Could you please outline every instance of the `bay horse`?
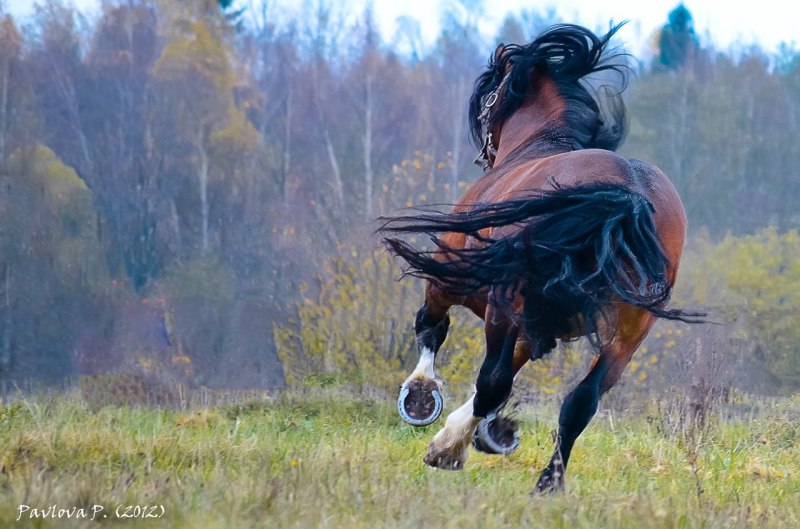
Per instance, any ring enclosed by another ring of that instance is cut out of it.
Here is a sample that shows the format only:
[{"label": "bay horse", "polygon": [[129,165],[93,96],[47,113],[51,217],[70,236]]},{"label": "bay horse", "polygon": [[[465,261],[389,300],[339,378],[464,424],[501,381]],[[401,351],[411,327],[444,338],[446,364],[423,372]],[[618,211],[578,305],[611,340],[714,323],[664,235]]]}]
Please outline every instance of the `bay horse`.
[{"label": "bay horse", "polygon": [[[420,362],[402,385],[397,408],[403,420],[417,427],[433,423],[443,408],[440,381],[435,377],[434,360],[448,333],[450,307],[461,304],[485,320],[486,353],[471,398],[447,417],[446,424],[431,441],[424,462],[436,468],[463,469],[470,443],[483,452],[508,455],[518,447],[517,423],[499,414],[510,396],[515,375],[529,360],[537,360],[554,349],[558,341],[587,336],[596,353],[587,375],[564,399],[559,416],[555,453],[537,481],[536,492],[561,489],[573,445],[596,412],[600,397],[615,384],[657,318],[693,321],[702,314],[666,309],[680,261],[688,222],[677,191],[660,169],[646,162],[624,158],[614,153],[626,134],[627,119],[619,91],[594,91],[584,79],[603,70],[626,74],[618,56],[607,48],[620,23],[601,38],[581,26],[565,24],[551,27],[527,45],[499,45],[476,82],[469,109],[470,128],[486,173],[465,193],[450,213],[422,213],[411,216],[383,218],[382,234],[388,249],[408,263],[407,274],[427,279],[424,303],[416,315],[415,330]],[[394,234],[426,234],[433,240],[432,250],[419,250]]]}]

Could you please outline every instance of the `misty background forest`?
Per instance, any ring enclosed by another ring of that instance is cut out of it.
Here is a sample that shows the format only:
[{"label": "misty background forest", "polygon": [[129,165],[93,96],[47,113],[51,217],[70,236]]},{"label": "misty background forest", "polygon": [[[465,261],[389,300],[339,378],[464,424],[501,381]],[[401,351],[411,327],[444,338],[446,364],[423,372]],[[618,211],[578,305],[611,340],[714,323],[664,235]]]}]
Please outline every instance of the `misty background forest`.
[{"label": "misty background forest", "polygon": [[[473,81],[498,42],[527,42],[557,19],[552,11],[531,10],[506,19],[495,39],[484,39],[477,29],[481,2],[453,2],[443,18],[441,34],[432,46],[424,45],[414,20],[401,19],[396,39],[389,43],[379,34],[371,11],[353,12],[342,1],[312,0],[294,17],[268,0],[240,10],[229,1],[107,0],[97,18],[90,20],[59,1],[40,2],[33,17],[22,22],[0,10],[0,393],[79,385],[89,395],[123,383],[166,399],[176,398],[171,388],[278,389],[290,386],[342,386],[391,395],[416,361],[412,318],[421,301],[421,284],[412,280],[396,282],[401,270],[380,248],[376,218],[412,205],[453,203],[480,174],[467,133],[466,112]],[[701,46],[685,9],[676,9],[652,30],[653,57],[630,58],[631,78],[625,94],[632,127],[620,153],[654,162],[670,176],[684,200],[690,222],[689,242],[674,305],[707,308],[723,326],[659,325],[629,368],[625,384],[644,389],[685,377],[704,395],[736,387],[775,395],[800,389],[800,141],[800,50],[786,45],[778,54],[751,47],[734,51]],[[453,392],[470,383],[481,358],[482,334],[474,319],[460,312],[443,354],[443,376]],[[528,376],[540,391],[556,393],[566,363],[587,361],[578,346],[528,368]]]}]

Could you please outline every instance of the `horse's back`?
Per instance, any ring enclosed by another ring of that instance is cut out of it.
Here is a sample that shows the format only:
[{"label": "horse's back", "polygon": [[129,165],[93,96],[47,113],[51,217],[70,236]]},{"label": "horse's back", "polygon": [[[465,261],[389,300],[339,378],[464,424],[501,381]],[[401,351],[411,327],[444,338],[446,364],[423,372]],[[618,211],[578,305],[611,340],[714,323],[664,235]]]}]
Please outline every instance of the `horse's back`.
[{"label": "horse's back", "polygon": [[[669,278],[674,281],[684,242],[686,230],[686,218],[683,206],[676,190],[665,174],[653,164],[638,160],[625,158],[614,152],[600,149],[587,149],[567,152],[518,164],[509,170],[499,166],[474,184],[456,205],[455,210],[469,209],[471,205],[482,203],[495,203],[517,198],[543,190],[550,190],[600,182],[621,185],[645,197],[653,204],[655,222],[661,242],[670,263]],[[446,241],[451,247],[470,247],[476,242],[463,234],[447,234]]]},{"label": "horse's back", "polygon": [[527,193],[558,188],[567,188],[579,185],[600,182],[622,185],[645,196],[654,203],[666,201],[663,205],[667,208],[669,202],[680,201],[674,188],[662,171],[652,164],[638,160],[627,159],[614,152],[600,149],[585,149],[562,153],[522,163],[507,170],[497,167],[499,175],[486,174],[487,181],[479,180],[464,196],[457,207],[467,207],[471,204],[498,202],[512,198],[519,198]]}]

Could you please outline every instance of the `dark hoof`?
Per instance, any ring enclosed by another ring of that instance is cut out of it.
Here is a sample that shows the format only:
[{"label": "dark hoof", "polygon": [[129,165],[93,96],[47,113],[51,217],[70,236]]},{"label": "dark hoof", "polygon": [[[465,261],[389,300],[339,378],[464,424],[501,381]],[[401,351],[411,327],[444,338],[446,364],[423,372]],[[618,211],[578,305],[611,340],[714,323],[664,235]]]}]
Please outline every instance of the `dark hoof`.
[{"label": "dark hoof", "polygon": [[484,419],[480,422],[472,441],[474,449],[489,454],[508,455],[516,451],[520,443],[517,431],[518,423],[514,420],[498,416],[492,416]]},{"label": "dark hoof", "polygon": [[423,460],[426,465],[443,470],[450,470],[455,471],[462,470],[466,459],[466,453],[462,450],[454,450],[435,453],[433,446],[432,445]]},{"label": "dark hoof", "polygon": [[555,470],[549,466],[542,473],[532,494],[551,494],[563,490],[564,486],[564,474],[563,470]]},{"label": "dark hoof", "polygon": [[422,380],[418,379],[410,381],[401,391],[397,404],[398,411],[404,422],[414,426],[425,426],[434,422],[440,417],[443,407],[443,399],[436,382],[432,380]]}]

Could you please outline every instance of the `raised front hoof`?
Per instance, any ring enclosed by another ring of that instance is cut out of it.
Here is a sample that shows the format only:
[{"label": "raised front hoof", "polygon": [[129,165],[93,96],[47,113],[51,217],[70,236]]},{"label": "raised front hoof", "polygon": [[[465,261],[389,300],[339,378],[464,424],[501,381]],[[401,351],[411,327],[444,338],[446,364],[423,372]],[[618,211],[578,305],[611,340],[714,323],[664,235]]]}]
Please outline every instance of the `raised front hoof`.
[{"label": "raised front hoof", "polygon": [[518,449],[520,443],[517,431],[518,427],[518,423],[514,420],[498,416],[484,418],[478,426],[472,442],[475,449],[488,454],[509,455]]},{"label": "raised front hoof", "polygon": [[547,467],[542,473],[532,493],[535,495],[539,495],[552,494],[564,490],[564,474],[563,470],[555,470],[551,467]]},{"label": "raised front hoof", "polygon": [[467,457],[467,452],[466,448],[459,448],[438,449],[432,442],[429,447],[428,451],[423,460],[426,465],[443,470],[451,470],[455,471],[462,470]]},{"label": "raised front hoof", "polygon": [[443,399],[438,385],[434,380],[426,379],[416,379],[411,381],[403,387],[397,401],[397,410],[403,421],[413,426],[426,426],[433,423],[440,417],[443,407]]}]

